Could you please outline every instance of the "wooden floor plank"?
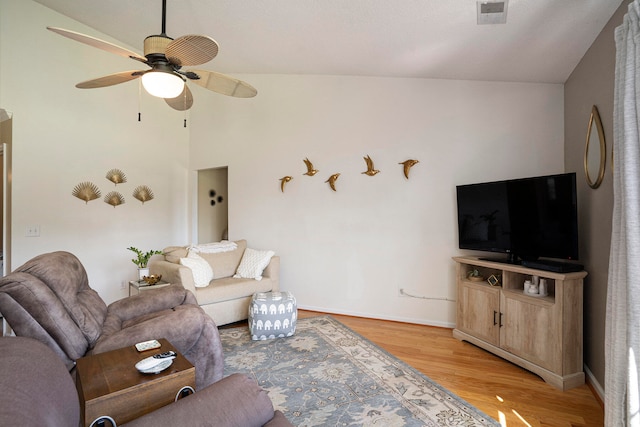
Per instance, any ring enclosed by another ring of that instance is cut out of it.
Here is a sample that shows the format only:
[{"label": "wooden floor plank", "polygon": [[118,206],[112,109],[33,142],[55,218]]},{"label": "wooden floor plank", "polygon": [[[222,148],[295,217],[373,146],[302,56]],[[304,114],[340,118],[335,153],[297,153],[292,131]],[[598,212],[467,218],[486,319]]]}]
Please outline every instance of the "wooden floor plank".
[{"label": "wooden floor plank", "polygon": [[[452,329],[331,314],[337,320],[421,372],[433,380],[508,427],[524,426],[539,427],[600,427],[604,425],[604,411],[589,386],[585,385],[563,392],[547,384],[539,377],[474,345],[453,339]],[[299,310],[299,318],[318,316],[324,313]]]}]

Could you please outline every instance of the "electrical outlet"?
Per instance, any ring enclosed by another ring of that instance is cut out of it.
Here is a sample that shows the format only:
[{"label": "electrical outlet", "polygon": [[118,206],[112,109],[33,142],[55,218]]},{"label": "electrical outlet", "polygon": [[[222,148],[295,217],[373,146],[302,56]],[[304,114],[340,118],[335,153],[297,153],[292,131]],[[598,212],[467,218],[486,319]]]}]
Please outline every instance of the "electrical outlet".
[{"label": "electrical outlet", "polygon": [[128,284],[127,280],[122,280],[121,282],[120,289],[122,290],[126,290],[127,288],[127,284]]},{"label": "electrical outlet", "polygon": [[25,234],[26,237],[39,237],[40,235],[40,226],[38,225],[30,225],[26,227]]}]

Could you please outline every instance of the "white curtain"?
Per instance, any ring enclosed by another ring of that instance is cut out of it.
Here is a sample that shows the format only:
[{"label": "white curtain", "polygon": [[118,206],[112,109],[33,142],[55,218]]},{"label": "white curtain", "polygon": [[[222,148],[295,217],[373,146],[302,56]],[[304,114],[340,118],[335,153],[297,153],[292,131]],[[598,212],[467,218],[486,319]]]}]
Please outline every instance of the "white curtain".
[{"label": "white curtain", "polygon": [[605,348],[605,425],[609,427],[616,426],[640,426],[640,387],[638,382],[640,362],[640,139],[640,31],[640,0],[635,0],[630,5],[622,25],[615,30],[616,54],[614,109],[614,139],[613,143],[614,163],[614,199],[612,233],[607,300]]}]

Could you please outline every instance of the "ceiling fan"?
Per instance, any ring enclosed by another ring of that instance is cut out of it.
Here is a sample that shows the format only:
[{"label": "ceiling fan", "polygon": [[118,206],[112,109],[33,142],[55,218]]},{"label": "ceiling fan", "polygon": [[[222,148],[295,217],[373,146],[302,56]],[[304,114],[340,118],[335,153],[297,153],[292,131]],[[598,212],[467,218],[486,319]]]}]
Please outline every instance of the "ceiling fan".
[{"label": "ceiling fan", "polygon": [[144,39],[144,56],[111,43],[93,37],[57,27],[47,27],[50,31],[97,48],[144,63],[151,68],[147,70],[134,70],[119,72],[76,84],[77,88],[88,89],[110,86],[141,78],[143,86],[151,95],[163,98],[170,107],[180,111],[188,110],[193,105],[193,96],[185,82],[190,81],[209,90],[225,95],[242,98],[254,97],[257,93],[256,89],[247,83],[220,73],[203,70],[182,70],[182,66],[191,66],[203,64],[212,60],[218,54],[218,43],[210,37],[202,35],[185,35],[174,40],[166,35],[166,0],[162,0],[162,31],[160,35],[151,35]]}]

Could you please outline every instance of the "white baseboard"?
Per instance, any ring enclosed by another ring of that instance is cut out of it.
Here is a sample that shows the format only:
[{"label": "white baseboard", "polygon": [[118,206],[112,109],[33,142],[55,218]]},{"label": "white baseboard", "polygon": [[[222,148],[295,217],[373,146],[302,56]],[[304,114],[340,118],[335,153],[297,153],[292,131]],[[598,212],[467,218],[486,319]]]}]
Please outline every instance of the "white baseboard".
[{"label": "white baseboard", "polygon": [[409,318],[397,316],[382,316],[378,314],[341,310],[329,309],[322,307],[317,307],[305,305],[298,305],[299,309],[326,313],[331,314],[336,314],[375,319],[386,320],[423,325],[450,328],[455,328],[455,323],[443,322]]},{"label": "white baseboard", "polygon": [[592,386],[595,391],[598,395],[602,403],[603,401],[604,403],[605,393],[604,388],[602,387],[588,367],[587,365],[584,365],[584,370],[589,382]]}]

